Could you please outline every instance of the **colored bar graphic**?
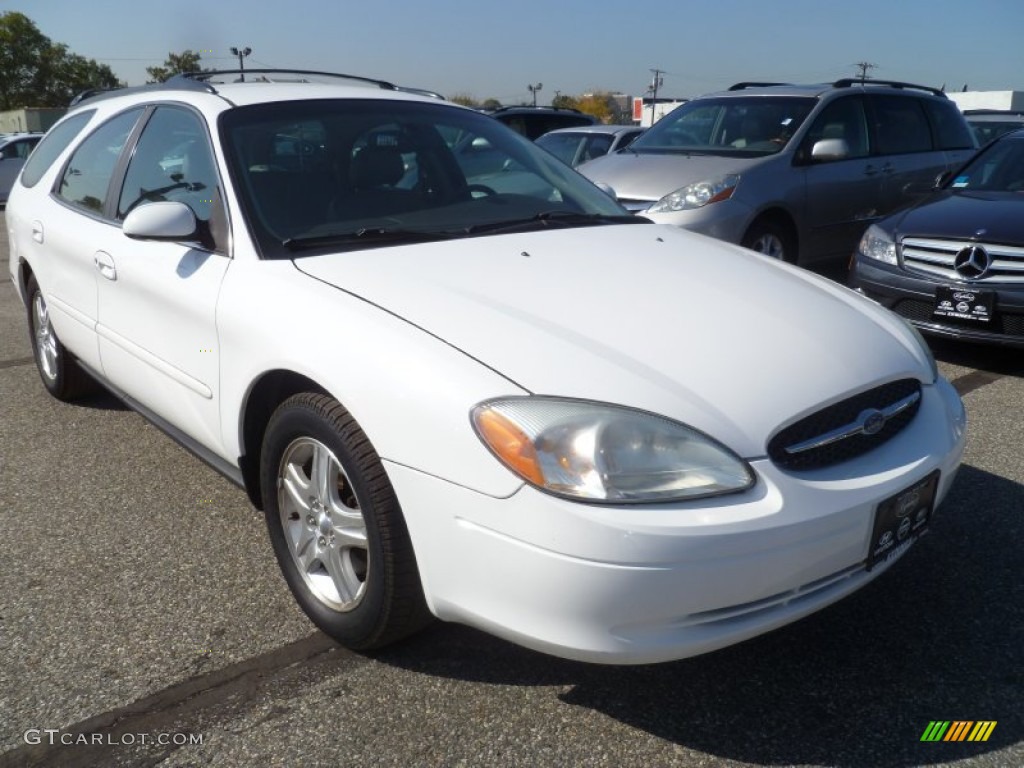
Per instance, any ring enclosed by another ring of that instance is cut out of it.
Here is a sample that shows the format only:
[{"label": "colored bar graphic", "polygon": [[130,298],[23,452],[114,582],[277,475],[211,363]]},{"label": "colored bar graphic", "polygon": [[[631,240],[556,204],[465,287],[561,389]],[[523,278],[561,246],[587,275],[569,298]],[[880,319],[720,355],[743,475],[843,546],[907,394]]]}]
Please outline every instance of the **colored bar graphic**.
[{"label": "colored bar graphic", "polygon": [[919,741],[927,741],[931,742],[942,741],[952,742],[973,741],[977,742],[988,741],[998,721],[930,721]]},{"label": "colored bar graphic", "polygon": [[949,721],[931,721],[925,730],[921,737],[920,741],[940,741],[950,725]]}]

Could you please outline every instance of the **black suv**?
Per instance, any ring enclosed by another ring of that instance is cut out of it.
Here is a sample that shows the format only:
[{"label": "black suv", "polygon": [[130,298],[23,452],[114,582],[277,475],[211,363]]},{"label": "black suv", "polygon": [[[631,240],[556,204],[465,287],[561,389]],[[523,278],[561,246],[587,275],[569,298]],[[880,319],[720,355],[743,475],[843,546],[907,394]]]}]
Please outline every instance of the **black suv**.
[{"label": "black suv", "polygon": [[574,109],[549,107],[513,106],[486,111],[488,114],[533,141],[551,130],[592,125],[598,122],[595,117]]}]

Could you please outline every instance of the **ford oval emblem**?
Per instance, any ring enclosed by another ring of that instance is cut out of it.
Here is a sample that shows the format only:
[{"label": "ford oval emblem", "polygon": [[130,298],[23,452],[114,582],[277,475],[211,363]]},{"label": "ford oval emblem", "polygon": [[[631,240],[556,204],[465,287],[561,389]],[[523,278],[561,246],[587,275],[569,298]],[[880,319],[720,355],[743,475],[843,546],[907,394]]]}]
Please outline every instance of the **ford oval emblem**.
[{"label": "ford oval emblem", "polygon": [[862,433],[869,436],[874,435],[881,431],[887,420],[883,412],[876,409],[868,409],[861,414],[860,420]]}]

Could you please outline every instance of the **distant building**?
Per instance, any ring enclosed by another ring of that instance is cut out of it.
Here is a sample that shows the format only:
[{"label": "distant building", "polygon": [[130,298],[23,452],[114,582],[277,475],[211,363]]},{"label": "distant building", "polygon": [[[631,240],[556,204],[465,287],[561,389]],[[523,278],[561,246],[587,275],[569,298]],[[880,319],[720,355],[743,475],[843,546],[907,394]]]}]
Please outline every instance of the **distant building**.
[{"label": "distant building", "polygon": [[947,92],[947,96],[957,104],[961,111],[979,109],[1024,111],[1024,91],[975,91]]},{"label": "distant building", "polygon": [[37,132],[45,132],[65,114],[66,108],[23,108],[15,110],[0,112],[0,133]]},{"label": "distant building", "polygon": [[649,127],[680,105],[686,103],[689,99],[668,98],[658,97],[656,100],[650,97],[633,97],[632,121],[644,127]]}]

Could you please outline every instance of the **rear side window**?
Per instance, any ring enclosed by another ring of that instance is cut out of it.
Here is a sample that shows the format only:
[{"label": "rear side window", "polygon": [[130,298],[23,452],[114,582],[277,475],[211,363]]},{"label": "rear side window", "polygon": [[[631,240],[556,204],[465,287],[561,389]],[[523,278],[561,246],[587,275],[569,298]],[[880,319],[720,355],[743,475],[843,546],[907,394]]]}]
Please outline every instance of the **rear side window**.
[{"label": "rear side window", "polygon": [[974,144],[969,127],[956,106],[952,101],[932,100],[923,101],[925,110],[932,125],[934,135],[939,148],[946,150],[973,148]]},{"label": "rear side window", "polygon": [[75,206],[96,213],[102,213],[110,181],[122,150],[143,109],[137,108],[123,113],[107,121],[82,142],[72,155],[60,180],[57,192],[58,197]]},{"label": "rear side window", "polygon": [[872,96],[878,152],[883,155],[900,154],[931,151],[933,148],[929,124],[922,107],[922,99],[887,95]]},{"label": "rear side window", "polygon": [[30,187],[34,186],[62,152],[79,133],[91,118],[95,111],[89,110],[72,116],[52,128],[36,147],[23,168],[21,182],[23,186]]}]

